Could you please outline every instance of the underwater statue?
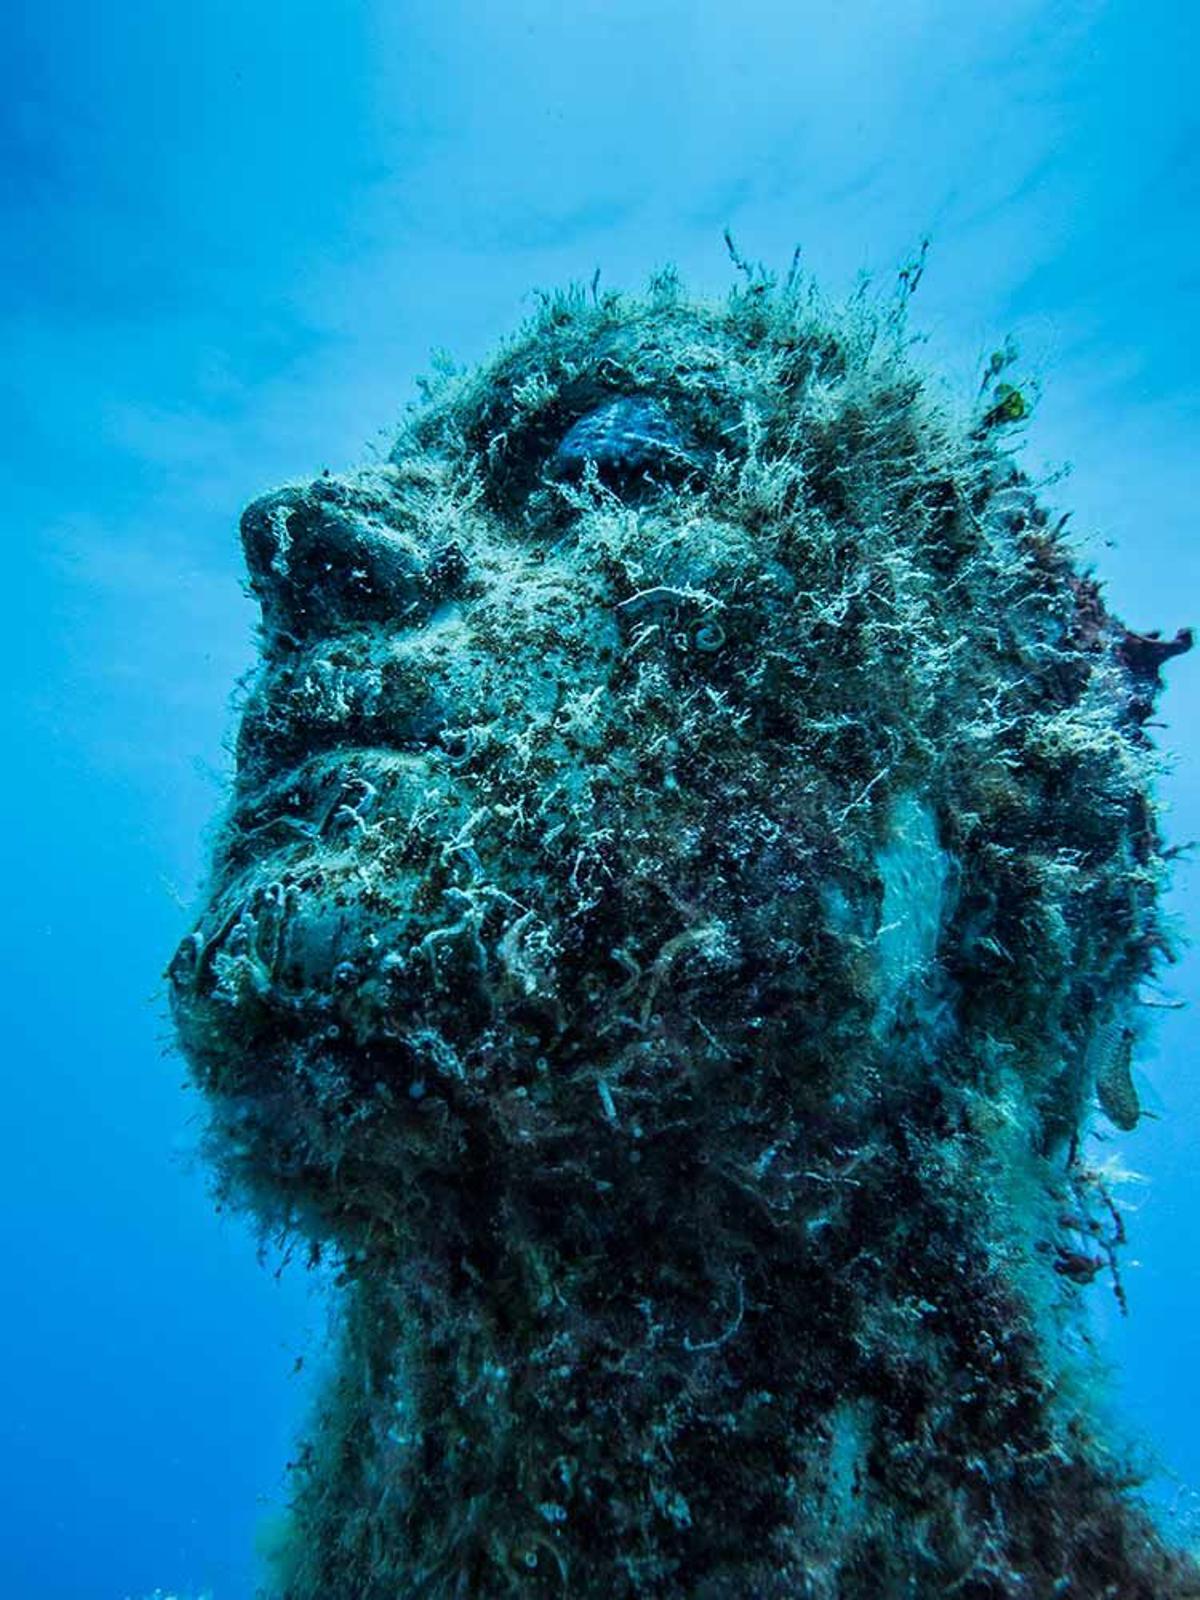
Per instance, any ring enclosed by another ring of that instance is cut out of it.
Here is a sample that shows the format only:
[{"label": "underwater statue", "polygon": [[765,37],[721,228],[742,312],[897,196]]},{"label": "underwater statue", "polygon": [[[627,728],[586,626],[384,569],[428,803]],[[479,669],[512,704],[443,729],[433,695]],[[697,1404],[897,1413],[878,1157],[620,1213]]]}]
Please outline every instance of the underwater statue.
[{"label": "underwater statue", "polygon": [[481,370],[431,380],[386,463],[270,493],[242,518],[250,585],[262,608],[261,664],[243,706],[234,786],[199,920],[170,967],[178,1035],[209,1112],[208,1148],[225,1195],[338,1272],[338,1353],[293,1470],[293,1502],[270,1593],[277,1600],[472,1600],[506,1596],[670,1600],[1102,1600],[1200,1596],[1198,1569],[1158,1534],[1100,1424],[1082,1311],[1086,1294],[1120,1293],[1122,1217],[1084,1143],[1091,1123],[1133,1129],[1140,986],[1170,952],[1158,905],[1167,866],[1152,791],[1159,761],[1145,731],[1164,661],[1190,641],[1131,633],[1111,613],[1011,453],[1028,398],[999,352],[971,414],[954,415],[910,362],[902,315],[858,300],[835,312],[802,284],[752,272],[725,304],[693,303],[664,272],[641,299],[579,291],[546,298],[532,324]]}]

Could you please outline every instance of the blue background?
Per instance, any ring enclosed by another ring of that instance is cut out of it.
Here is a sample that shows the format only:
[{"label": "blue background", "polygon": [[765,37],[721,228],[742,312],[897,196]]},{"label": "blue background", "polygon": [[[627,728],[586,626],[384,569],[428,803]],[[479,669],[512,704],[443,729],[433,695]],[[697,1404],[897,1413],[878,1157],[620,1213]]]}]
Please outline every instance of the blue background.
[{"label": "blue background", "polygon": [[[169,1042],[160,972],[185,924],[227,772],[232,684],[252,659],[253,609],[241,593],[235,517],[245,499],[281,481],[355,463],[386,438],[435,346],[474,360],[525,313],[529,289],[591,277],[635,289],[668,260],[701,292],[724,292],[732,277],[720,235],[728,222],[745,254],[784,269],[798,241],[810,269],[838,293],[866,269],[885,287],[926,233],[933,251],[912,315],[956,401],[973,393],[981,357],[1011,332],[1045,389],[1024,452],[1031,470],[1076,469],[1056,488],[1121,614],[1139,629],[1200,622],[1195,472],[1200,306],[1196,9],[1186,0],[1016,0],[964,7],[959,0],[511,0],[408,3],[116,0],[109,4],[7,2],[0,104],[0,480],[4,573],[0,967],[2,1312],[0,1327],[0,1593],[12,1600],[120,1600],[162,1589],[249,1600],[256,1526],[276,1493],[306,1392],[322,1306],[299,1267],[274,1280],[242,1223],[215,1218],[190,1149],[197,1111]],[[1200,1312],[1195,1015],[1165,1010],[1139,1080],[1157,1119],[1103,1150],[1151,1179],[1119,1191],[1136,1208],[1125,1272],[1133,1315],[1122,1324],[1102,1283],[1093,1292],[1096,1319],[1122,1371],[1118,1403],[1164,1465],[1156,1493],[1188,1515],[1200,1476]],[[1197,661],[1168,667],[1169,838],[1200,836]],[[1181,872],[1174,910],[1196,933],[1195,882]],[[1194,994],[1198,968],[1190,957],[1171,972],[1170,996]]]}]

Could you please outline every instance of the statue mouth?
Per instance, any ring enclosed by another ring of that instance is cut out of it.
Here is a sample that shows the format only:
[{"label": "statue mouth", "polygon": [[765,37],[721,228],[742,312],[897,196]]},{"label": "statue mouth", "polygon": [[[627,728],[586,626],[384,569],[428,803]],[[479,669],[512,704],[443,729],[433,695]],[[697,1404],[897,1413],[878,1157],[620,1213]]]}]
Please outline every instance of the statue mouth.
[{"label": "statue mouth", "polygon": [[[469,1052],[494,1010],[526,1005],[537,982],[525,939],[538,917],[490,880],[503,868],[480,858],[505,849],[502,834],[477,848],[474,835],[489,815],[468,770],[479,753],[472,731],[443,727],[406,747],[355,742],[353,725],[345,723],[328,742],[279,762],[276,747],[264,753],[259,732],[240,751],[243,775],[262,771],[267,780],[252,785],[243,777],[216,851],[217,867],[202,917],[180,945],[168,969],[173,1009],[181,1036],[208,1092],[228,1097],[260,1092],[269,1077],[291,1081],[297,1062],[349,1051],[376,1057],[385,1078],[405,1052],[401,1040],[422,1027],[454,1038],[454,1049]],[[263,697],[255,715],[270,723],[279,700]]]},{"label": "statue mouth", "polygon": [[343,741],[305,755],[283,773],[241,799],[231,818],[225,858],[239,869],[275,856],[284,861],[305,849],[346,847],[377,823],[382,795],[387,794],[394,809],[406,791],[414,804],[431,775],[431,762],[422,753]]},{"label": "statue mouth", "polygon": [[229,822],[223,858],[224,873],[197,928],[181,944],[169,971],[177,1001],[257,1017],[265,1028],[270,1012],[334,1006],[338,991],[367,976],[367,969],[394,948],[401,931],[396,914],[408,908],[419,880],[413,872],[391,871],[385,896],[376,883],[378,846],[403,844],[404,831],[420,821],[421,796],[430,790],[431,763],[417,753],[339,744],[305,758],[239,803]]}]

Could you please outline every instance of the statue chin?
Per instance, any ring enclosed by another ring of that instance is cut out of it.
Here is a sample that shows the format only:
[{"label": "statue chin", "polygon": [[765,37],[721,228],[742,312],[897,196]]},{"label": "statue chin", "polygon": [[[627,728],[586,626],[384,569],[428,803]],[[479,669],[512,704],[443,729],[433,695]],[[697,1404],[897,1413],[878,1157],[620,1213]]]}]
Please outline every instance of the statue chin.
[{"label": "statue chin", "polygon": [[665,274],[644,300],[560,296],[490,365],[445,383],[409,419],[387,464],[267,494],[242,517],[247,570],[262,611],[260,667],[243,709],[235,781],[199,919],[169,968],[179,1040],[210,1111],[209,1150],[224,1192],[273,1231],[336,1258],[343,1295],[336,1364],[296,1463],[291,1532],[272,1579],[274,1600],[553,1595],[898,1600],[902,1596],[1200,1596],[1200,1578],[1141,1512],[1093,1411],[1094,1372],[1080,1356],[1084,1296],[1122,1290],[1120,1212],[1084,1153],[1093,1117],[1136,1128],[1137,987],[1167,952],[1157,905],[1165,875],[1146,725],[1172,644],[1127,630],[1108,611],[1008,450],[1028,407],[1001,356],[973,417],[948,416],[907,360],[902,327],[868,308],[829,312],[809,290],[757,281],[721,307],[688,303]]}]

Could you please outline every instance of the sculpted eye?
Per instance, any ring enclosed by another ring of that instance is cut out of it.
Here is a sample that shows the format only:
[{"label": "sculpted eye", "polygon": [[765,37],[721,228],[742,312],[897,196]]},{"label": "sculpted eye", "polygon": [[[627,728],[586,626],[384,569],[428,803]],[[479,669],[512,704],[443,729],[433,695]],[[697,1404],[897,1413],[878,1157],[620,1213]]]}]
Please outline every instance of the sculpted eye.
[{"label": "sculpted eye", "polygon": [[561,477],[580,477],[589,461],[594,462],[601,478],[609,487],[624,491],[641,484],[675,479],[698,468],[701,462],[678,427],[659,403],[646,397],[623,397],[599,406],[577,420],[560,442],[550,463],[554,474]]}]

